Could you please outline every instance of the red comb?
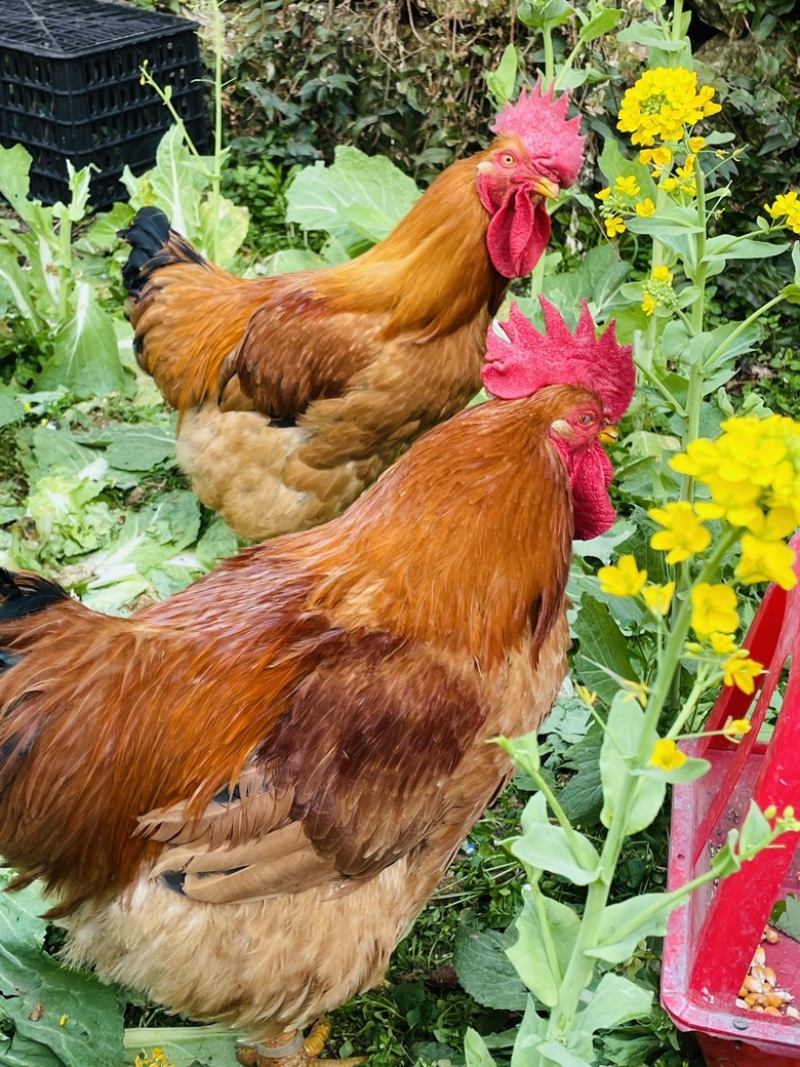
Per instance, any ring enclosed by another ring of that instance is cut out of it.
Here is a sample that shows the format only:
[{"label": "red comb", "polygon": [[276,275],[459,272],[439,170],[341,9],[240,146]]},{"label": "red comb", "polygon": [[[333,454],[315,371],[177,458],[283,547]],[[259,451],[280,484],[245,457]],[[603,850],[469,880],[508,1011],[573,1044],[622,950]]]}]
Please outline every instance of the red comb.
[{"label": "red comb", "polygon": [[496,133],[511,133],[520,137],[531,159],[560,178],[559,184],[565,188],[574,183],[582,166],[585,137],[579,134],[580,116],[567,120],[566,116],[570,94],[565,93],[555,100],[553,85],[543,94],[541,75],[530,93],[523,88],[516,104],[506,104],[490,128]]},{"label": "red comb", "polygon": [[584,300],[578,325],[574,335],[554,305],[540,295],[546,326],[545,334],[538,331],[513,302],[508,322],[501,324],[507,339],[498,335],[490,326],[487,338],[487,353],[482,375],[486,390],[500,399],[518,399],[532,395],[545,386],[564,384],[582,386],[600,395],[606,417],[614,423],[625,413],[632,399],[635,386],[635,371],[632,356],[632,346],[617,344],[613,322],[598,339],[588,303]]}]

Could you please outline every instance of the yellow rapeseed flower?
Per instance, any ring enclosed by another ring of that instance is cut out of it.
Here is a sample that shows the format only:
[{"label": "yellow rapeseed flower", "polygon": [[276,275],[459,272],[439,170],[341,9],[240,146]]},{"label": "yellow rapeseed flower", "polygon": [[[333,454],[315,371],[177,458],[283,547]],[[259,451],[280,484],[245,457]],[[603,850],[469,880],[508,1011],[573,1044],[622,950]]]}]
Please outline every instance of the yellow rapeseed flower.
[{"label": "yellow rapeseed flower", "polygon": [[646,197],[645,199],[637,203],[635,208],[637,215],[644,218],[652,216],[656,210],[655,204],[650,197]]},{"label": "yellow rapeseed flower", "polygon": [[635,557],[630,554],[621,557],[616,565],[602,567],[598,572],[598,577],[601,582],[601,591],[619,597],[630,597],[638,595],[647,581],[647,571],[638,569]]},{"label": "yellow rapeseed flower", "polygon": [[751,726],[749,721],[745,719],[735,719],[729,718],[723,727],[723,735],[730,740],[738,743],[744,735],[750,732]]},{"label": "yellow rapeseed flower", "polygon": [[663,146],[655,148],[642,150],[639,154],[639,161],[645,164],[649,163],[659,167],[665,167],[670,165],[672,160],[672,153],[670,149]]},{"label": "yellow rapeseed flower", "polygon": [[794,191],[788,193],[778,195],[772,204],[765,205],[765,210],[773,219],[777,219],[783,216],[788,216],[792,214],[800,208],[800,202],[798,202],[798,192]]},{"label": "yellow rapeseed flower", "polygon": [[717,632],[709,634],[709,641],[713,652],[718,655],[729,656],[738,651],[739,651],[735,641],[729,634]]},{"label": "yellow rapeseed flower", "polygon": [[627,228],[622,218],[616,216],[605,219],[605,224],[607,235],[612,238],[618,234],[624,233]]},{"label": "yellow rapeseed flower", "polygon": [[650,509],[649,514],[664,529],[653,534],[650,542],[653,549],[669,552],[665,560],[669,563],[677,563],[689,559],[693,554],[705,550],[711,542],[711,534],[698,518],[692,505],[685,501],[667,503],[663,508]]},{"label": "yellow rapeseed flower", "polygon": [[673,177],[664,178],[660,183],[660,187],[664,189],[667,193],[673,192],[678,188],[679,182],[677,178]]},{"label": "yellow rapeseed flower", "polygon": [[654,281],[672,283],[674,277],[672,273],[666,265],[660,265],[653,268],[651,276]]},{"label": "yellow rapeseed flower", "polygon": [[642,310],[649,316],[652,315],[658,305],[657,303],[649,292],[645,292],[641,306]]},{"label": "yellow rapeseed flower", "polygon": [[662,617],[666,616],[670,609],[671,604],[675,589],[675,582],[669,582],[663,585],[653,585],[645,586],[642,591],[642,595],[648,608],[656,615]]},{"label": "yellow rapeseed flower", "polygon": [[656,741],[649,761],[650,765],[665,771],[670,771],[681,767],[686,761],[687,757],[682,751],[678,749],[675,740],[664,738]]},{"label": "yellow rapeseed flower", "polygon": [[633,198],[639,194],[640,188],[637,179],[633,174],[626,176],[618,176],[615,182],[615,191],[625,196]]},{"label": "yellow rapeseed flower", "polygon": [[[748,695],[754,693],[755,683],[754,679],[763,673],[763,665],[757,661],[747,658],[740,653],[729,658],[722,664],[724,685],[729,686],[736,686],[739,690]],[[738,732],[744,733],[749,729],[749,724],[744,720],[734,720],[735,723],[745,722],[747,730]],[[725,735],[729,736],[726,730]]]},{"label": "yellow rapeseed flower", "polygon": [[682,67],[671,68],[659,67],[644,72],[640,79],[624,95],[619,114],[618,129],[630,133],[633,144],[652,146],[657,141],[681,141],[686,128],[690,128],[701,119],[719,112],[722,108],[711,100],[715,92],[709,85],[697,89],[697,74]]},{"label": "yellow rapeseed flower", "polygon": [[606,201],[611,194],[611,187],[607,187],[602,189],[594,195],[596,198],[602,201]]},{"label": "yellow rapeseed flower", "polygon": [[700,136],[696,136],[689,139],[689,148],[692,153],[698,153],[706,146],[706,139]]},{"label": "yellow rapeseed flower", "polygon": [[781,540],[773,541],[765,541],[750,534],[744,534],[741,542],[742,556],[734,572],[736,577],[746,584],[768,581],[773,582],[786,590],[792,589],[797,584],[797,577],[793,568],[794,558],[794,551]]},{"label": "yellow rapeseed flower", "polygon": [[716,632],[725,633],[732,633],[739,627],[736,592],[731,586],[723,584],[700,583],[691,590],[692,614],[691,625],[697,635],[702,638]]}]

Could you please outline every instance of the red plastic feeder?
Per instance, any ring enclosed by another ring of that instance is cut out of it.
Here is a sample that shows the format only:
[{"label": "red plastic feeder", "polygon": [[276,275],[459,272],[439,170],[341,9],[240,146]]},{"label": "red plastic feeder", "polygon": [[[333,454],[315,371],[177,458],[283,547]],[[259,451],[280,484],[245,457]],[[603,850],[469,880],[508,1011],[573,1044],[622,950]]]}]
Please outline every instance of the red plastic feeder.
[{"label": "red plastic feeder", "polygon": [[[672,914],[665,943],[661,995],[663,1005],[679,1029],[695,1031],[708,1067],[796,1067],[800,1059],[800,1020],[736,1007],[736,999],[775,903],[790,893],[800,897],[800,833],[788,833],[734,875],[696,890],[687,903]],[[727,831],[743,822],[752,798],[763,809],[774,803],[779,812],[790,804],[800,813],[800,583],[789,593],[770,585],[744,642],[752,657],[766,666],[752,697],[731,686],[724,689],[714,707],[707,729],[720,730],[728,719],[745,719],[755,700],[750,733],[737,745],[720,736],[696,740],[686,746],[687,753],[709,759],[712,769],[700,781],[674,788],[668,886],[672,891],[709,869],[710,857],[725,843]],[[767,963],[776,973],[778,986],[793,993],[800,1008],[800,944],[782,934],[776,944],[765,944]],[[768,745],[755,741],[779,679],[791,656],[787,686],[777,725]],[[791,541],[796,555],[795,569],[800,575],[800,535]]]}]

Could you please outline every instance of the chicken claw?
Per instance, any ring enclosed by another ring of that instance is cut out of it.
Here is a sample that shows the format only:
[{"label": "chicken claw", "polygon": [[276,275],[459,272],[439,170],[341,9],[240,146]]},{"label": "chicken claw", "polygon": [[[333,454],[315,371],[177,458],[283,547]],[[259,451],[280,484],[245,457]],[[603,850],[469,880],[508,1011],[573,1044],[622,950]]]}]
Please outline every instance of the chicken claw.
[{"label": "chicken claw", "polygon": [[284,1033],[275,1039],[267,1040],[250,1045],[241,1044],[237,1047],[236,1058],[243,1067],[323,1067],[327,1064],[343,1067],[354,1067],[365,1062],[368,1057],[352,1057],[339,1060],[320,1060],[319,1057],[331,1032],[330,1024],[323,1018],[315,1023],[308,1037],[304,1041],[300,1032]]}]

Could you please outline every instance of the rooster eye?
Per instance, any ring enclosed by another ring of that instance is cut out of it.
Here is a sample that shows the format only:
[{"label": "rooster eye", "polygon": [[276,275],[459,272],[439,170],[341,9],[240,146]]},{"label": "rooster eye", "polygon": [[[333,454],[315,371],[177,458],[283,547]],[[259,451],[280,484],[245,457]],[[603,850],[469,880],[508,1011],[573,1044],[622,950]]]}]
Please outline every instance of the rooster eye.
[{"label": "rooster eye", "polygon": [[502,165],[506,167],[511,167],[515,165],[517,161],[515,156],[509,152],[505,152],[500,157]]},{"label": "rooster eye", "polygon": [[594,421],[593,416],[589,414],[584,414],[578,417],[578,423],[583,426],[587,426],[591,425]]}]

